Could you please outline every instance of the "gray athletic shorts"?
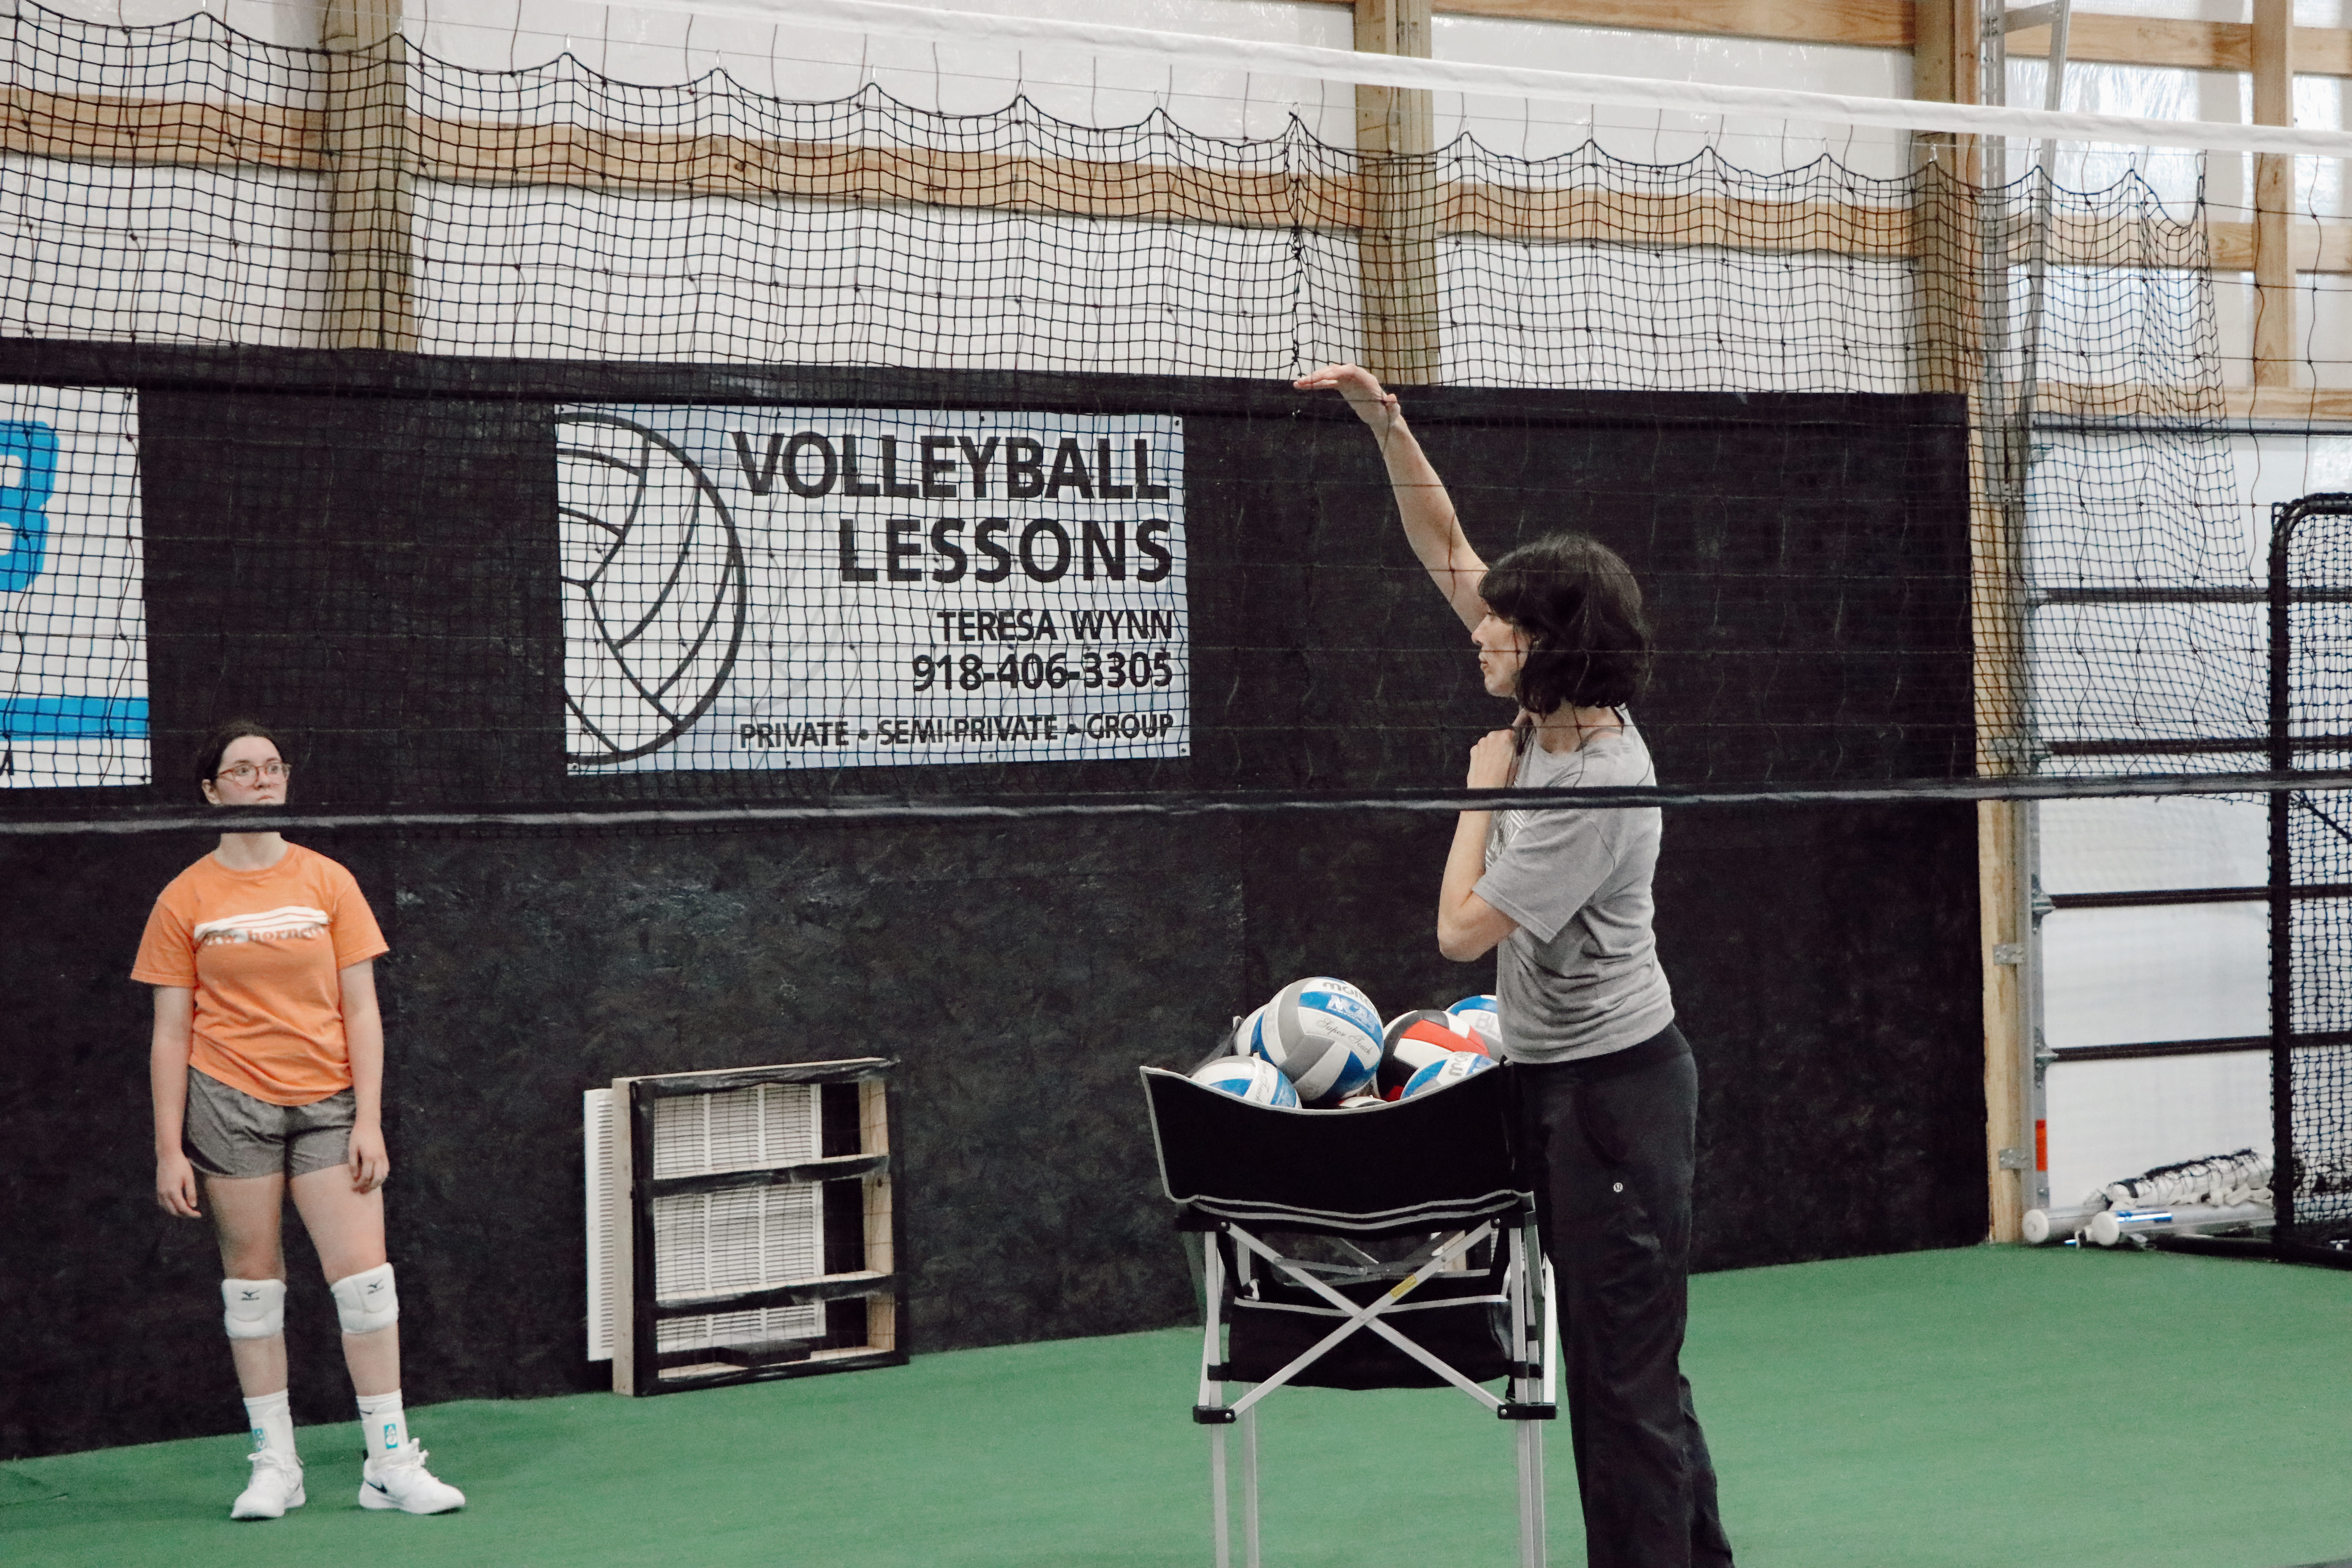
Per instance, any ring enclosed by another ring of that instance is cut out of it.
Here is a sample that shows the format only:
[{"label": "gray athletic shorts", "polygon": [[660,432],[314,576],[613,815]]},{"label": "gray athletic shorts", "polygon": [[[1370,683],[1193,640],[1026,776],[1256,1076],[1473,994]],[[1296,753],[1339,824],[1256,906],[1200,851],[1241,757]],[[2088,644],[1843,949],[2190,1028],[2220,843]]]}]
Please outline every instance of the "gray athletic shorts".
[{"label": "gray athletic shorts", "polygon": [[184,1127],[184,1145],[194,1165],[209,1174],[229,1178],[260,1177],[283,1173],[291,1177],[344,1163],[348,1158],[348,1138],[355,1118],[355,1098],[350,1088],[307,1105],[288,1107],[259,1100],[191,1068]]}]

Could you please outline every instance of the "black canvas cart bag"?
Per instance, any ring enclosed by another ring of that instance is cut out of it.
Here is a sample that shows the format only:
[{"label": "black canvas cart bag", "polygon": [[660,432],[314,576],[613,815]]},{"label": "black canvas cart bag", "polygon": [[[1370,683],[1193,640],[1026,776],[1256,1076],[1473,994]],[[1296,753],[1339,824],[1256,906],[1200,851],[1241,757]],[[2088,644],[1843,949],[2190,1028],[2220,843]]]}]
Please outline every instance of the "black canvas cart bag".
[{"label": "black canvas cart bag", "polygon": [[[1531,1193],[1512,1166],[1507,1074],[1488,1071],[1407,1100],[1339,1112],[1254,1105],[1171,1071],[1141,1069],[1164,1189],[1197,1252],[1205,1313],[1202,1371],[1194,1419],[1211,1428],[1213,1529],[1218,1568],[1232,1564],[1226,1428],[1239,1431],[1244,1563],[1259,1568],[1255,1406],[1283,1384],[1348,1389],[1451,1386],[1516,1426],[1521,1568],[1544,1563],[1541,1422],[1553,1417],[1549,1299]],[[1501,1396],[1481,1385],[1502,1380]],[[1230,1385],[1252,1385],[1229,1401]]]}]

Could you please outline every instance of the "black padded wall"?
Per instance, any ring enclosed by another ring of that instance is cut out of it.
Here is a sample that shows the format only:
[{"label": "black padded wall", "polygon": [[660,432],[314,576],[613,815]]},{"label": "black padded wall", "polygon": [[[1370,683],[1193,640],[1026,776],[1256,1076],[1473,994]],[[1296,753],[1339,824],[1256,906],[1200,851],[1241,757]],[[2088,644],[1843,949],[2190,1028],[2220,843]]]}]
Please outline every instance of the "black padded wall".
[{"label": "black padded wall", "polygon": [[[579,1092],[622,1074],[887,1052],[900,1058],[901,1180],[915,1350],[1142,1329],[1185,1320],[1190,1289],[1151,1168],[1135,1064],[1189,1065],[1226,1019],[1302,972],[1348,975],[1391,1012],[1488,988],[1492,970],[1437,956],[1430,922],[1449,817],[1366,815],[816,826],[709,833],[353,832],[297,836],[352,866],[383,923],[394,1179],[389,1196],[412,1401],[601,1387],[583,1353]],[[116,357],[61,365],[19,346],[9,374],[147,385],[142,403],[158,800],[180,800],[176,747],[227,710],[253,711],[290,731],[299,802],[533,802],[623,793],[561,779],[550,411],[555,399],[745,398],[1167,409],[1185,413],[1197,727],[1191,763],[917,771],[840,781],[841,789],[1029,790],[1455,784],[1467,745],[1506,715],[1477,690],[1466,637],[1410,563],[1364,432],[1277,389],[1213,384],[825,377],[546,367],[533,373],[321,356]],[[1558,523],[1589,527],[1625,552],[1652,590],[1667,653],[1640,713],[1667,779],[1906,777],[1965,772],[1968,750],[1964,445],[1957,405],[1928,399],[1622,397],[1448,392],[1413,401],[1475,542],[1490,553]],[[1699,1263],[1711,1268],[1976,1240],[1985,1226],[1971,807],[1676,810],[1660,874],[1661,945],[1703,1068]],[[7,839],[0,930],[17,998],[1,1039],[0,1300],[14,1353],[0,1362],[0,1456],[236,1428],[209,1235],[152,1205],[143,995],[123,978],[151,899],[204,838]],[[324,1287],[290,1226],[297,1411],[342,1419],[347,1405]]]}]

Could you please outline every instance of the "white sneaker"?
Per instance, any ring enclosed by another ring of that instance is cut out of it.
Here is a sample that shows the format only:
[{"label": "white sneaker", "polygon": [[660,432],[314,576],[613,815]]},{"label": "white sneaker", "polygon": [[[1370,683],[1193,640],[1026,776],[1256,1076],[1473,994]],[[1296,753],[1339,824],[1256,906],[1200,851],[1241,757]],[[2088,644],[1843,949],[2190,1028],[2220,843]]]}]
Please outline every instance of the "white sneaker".
[{"label": "white sneaker", "polygon": [[253,1468],[248,1484],[232,1504],[232,1520],[279,1519],[289,1509],[304,1506],[303,1470],[298,1456],[267,1447],[247,1456]]},{"label": "white sneaker", "polygon": [[435,1478],[425,1468],[426,1452],[412,1438],[399,1448],[367,1458],[357,1500],[362,1508],[373,1510],[397,1510],[419,1515],[440,1513],[463,1507],[467,1500],[461,1490]]}]

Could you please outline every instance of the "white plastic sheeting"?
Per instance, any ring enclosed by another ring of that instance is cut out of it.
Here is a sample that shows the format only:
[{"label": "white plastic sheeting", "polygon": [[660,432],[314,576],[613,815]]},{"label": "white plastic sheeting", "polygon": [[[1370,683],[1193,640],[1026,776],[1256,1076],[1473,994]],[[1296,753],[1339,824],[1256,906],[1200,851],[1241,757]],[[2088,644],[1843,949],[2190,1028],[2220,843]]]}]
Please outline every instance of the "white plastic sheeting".
[{"label": "white plastic sheeting", "polygon": [[[2182,796],[2109,800],[2081,799],[2046,802],[2040,806],[2042,884],[2046,893],[2059,894],[2263,886],[2267,874],[2267,813],[2260,799]],[[2069,920],[2106,912],[2086,910],[2070,913]]]},{"label": "white plastic sheeting", "polygon": [[2052,1201],[2070,1208],[2097,1185],[2165,1163],[2249,1147],[2266,1154],[2272,1147],[2268,1056],[2254,1053],[2080,1063],[2053,1073],[2049,1081],[2049,1173]]}]

